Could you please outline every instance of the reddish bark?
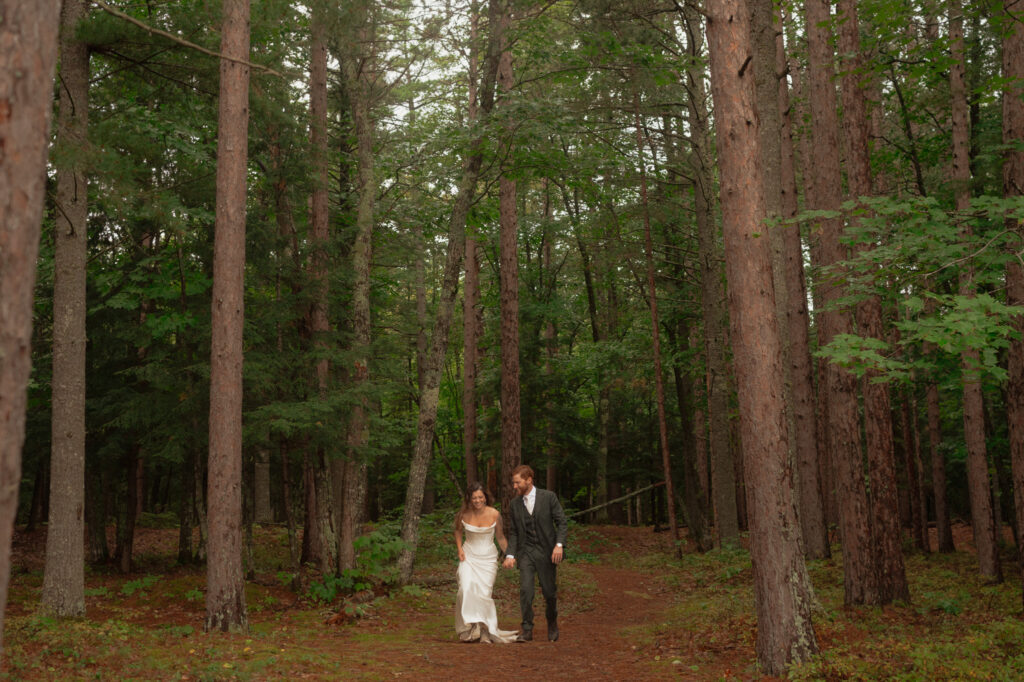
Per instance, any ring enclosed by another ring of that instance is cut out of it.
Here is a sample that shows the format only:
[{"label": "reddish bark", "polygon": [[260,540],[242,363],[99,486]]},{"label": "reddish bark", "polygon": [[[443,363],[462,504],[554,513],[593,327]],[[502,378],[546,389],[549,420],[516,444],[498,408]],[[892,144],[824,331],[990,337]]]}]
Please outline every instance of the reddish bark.
[{"label": "reddish bark", "polygon": [[249,67],[227,57],[247,61],[249,53],[249,0],[226,0],[223,4],[220,80],[212,314],[208,497],[209,530],[205,630],[244,631],[248,630],[242,566],[242,383],[246,197]]},{"label": "reddish bark", "polygon": [[[873,558],[871,530],[863,471],[856,377],[837,365],[826,363],[825,376],[828,445],[843,555],[845,600],[847,604],[875,603],[877,574]],[[838,210],[841,205],[842,177],[839,160],[839,134],[835,88],[833,83],[834,57],[832,46],[830,4],[827,0],[805,0],[808,43],[809,85],[813,141],[813,183],[808,194],[809,209]],[[843,225],[839,218],[818,221],[819,248],[811,254],[817,256],[817,266],[832,266],[847,259],[847,249],[840,241]],[[853,326],[849,310],[841,309],[820,314],[819,345],[825,345],[839,334],[853,333]],[[828,308],[843,294],[841,274],[836,273],[819,283],[818,292],[823,308]]]},{"label": "reddish bark", "polygon": [[[784,321],[788,328],[788,350],[787,357],[795,437],[794,444],[801,527],[807,559],[818,559],[830,556],[818,460],[817,425],[812,359],[810,353],[810,324],[800,231],[800,225],[789,223],[781,229],[787,299]],[[787,79],[783,76],[778,79],[778,104],[781,133],[780,159],[781,195],[781,215],[784,220],[792,220],[799,211],[797,192],[796,167],[792,136],[792,112]],[[785,74],[789,68],[783,41],[783,33],[778,31],[775,69],[778,74]]]},{"label": "reddish bark", "polygon": [[[1003,94],[1003,140],[1007,147],[1003,168],[1003,194],[1007,198],[1024,196],[1024,150],[1019,146],[1024,137],[1024,14],[1016,0],[1004,0],[1000,24],[1003,31],[1003,75],[1006,84]],[[1008,358],[1007,412],[1016,523],[1019,538],[1024,536],[1024,339],[1018,338],[1012,341]],[[1009,259],[1006,271],[1007,297],[1011,305],[1024,305],[1024,267],[1015,259]],[[1024,582],[1024,544],[1018,538],[1018,556],[1022,582]],[[1020,233],[1022,226],[1019,221],[1009,220],[1006,226],[1010,231]],[[1024,316],[1018,316],[1013,323],[1018,333],[1024,333]]]},{"label": "reddish bark", "polygon": [[792,495],[793,481],[788,459],[787,432],[781,396],[784,375],[773,293],[770,243],[762,235],[765,214],[764,191],[761,182],[759,136],[752,73],[748,68],[751,57],[747,8],[735,0],[722,0],[708,5],[708,36],[711,60],[711,81],[716,110],[721,176],[721,201],[731,322],[748,502],[750,509],[750,542],[758,626],[756,648],[762,671],[770,675],[783,675],[790,664],[811,658],[818,650],[811,620],[811,588],[804,561],[796,510]]},{"label": "reddish bark", "polygon": [[0,652],[2,648],[3,615],[7,599],[12,538],[21,478],[21,452],[25,431],[26,389],[31,367],[31,346],[35,274],[46,182],[45,169],[52,103],[54,65],[57,61],[60,0],[25,2],[21,0],[0,0],[0,126],[0,147],[5,151],[0,159],[0,397],[0,573]]},{"label": "reddish bark", "polygon": [[[870,370],[862,383],[870,501],[872,547],[876,565],[877,593],[866,602],[877,605],[909,599],[902,550],[891,405],[888,383],[875,381],[880,373]],[[873,194],[869,147],[870,120],[867,114],[867,97],[864,86],[863,57],[860,41],[860,28],[854,0],[840,0],[839,7],[842,17],[839,45],[841,53],[845,55],[842,79],[842,96],[847,183],[855,201]],[[868,296],[857,305],[857,315],[860,334],[867,338],[884,339],[881,304],[879,296]],[[871,248],[860,244],[859,251]]]},{"label": "reddish bark", "polygon": [[[961,353],[964,435],[967,447],[967,473],[972,525],[981,575],[994,582],[1002,580],[988,471],[981,378],[979,373],[980,357],[976,349]],[[949,173],[954,187],[955,203],[958,211],[967,211],[970,206],[969,116],[966,85],[964,77],[965,65],[962,12],[959,0],[951,0],[949,11],[949,35],[953,60],[950,70],[950,85],[952,120],[952,162]],[[959,292],[961,296],[973,297],[975,292],[973,265],[968,262],[961,267],[959,278]],[[964,221],[961,230],[962,239],[966,245],[972,237],[969,223]]]},{"label": "reddish bark", "polygon": [[[502,477],[500,485],[500,497],[503,510],[509,510],[513,492],[510,472],[521,463],[520,365],[519,356],[518,238],[518,222],[516,200],[516,182],[507,173],[507,165],[502,170],[499,182],[499,277],[501,353],[501,427]],[[505,1],[500,19],[501,49],[497,75],[498,88],[502,95],[499,106],[514,88],[511,45],[508,33],[511,21],[511,5]],[[512,126],[510,121],[505,130],[505,163],[511,165],[513,155]]]}]

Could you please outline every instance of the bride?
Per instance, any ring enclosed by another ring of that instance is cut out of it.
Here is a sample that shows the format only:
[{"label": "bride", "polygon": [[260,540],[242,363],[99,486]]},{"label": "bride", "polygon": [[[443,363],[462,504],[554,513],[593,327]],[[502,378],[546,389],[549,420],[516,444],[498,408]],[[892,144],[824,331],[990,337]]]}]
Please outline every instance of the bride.
[{"label": "bride", "polygon": [[491,595],[498,568],[498,553],[494,543],[496,537],[503,552],[507,547],[507,541],[503,533],[500,513],[491,504],[491,496],[480,483],[473,483],[468,487],[462,507],[456,515],[454,535],[460,563],[458,569],[458,590],[455,609],[455,627],[460,640],[467,642],[509,643],[514,641],[518,632],[498,630],[496,607]]}]

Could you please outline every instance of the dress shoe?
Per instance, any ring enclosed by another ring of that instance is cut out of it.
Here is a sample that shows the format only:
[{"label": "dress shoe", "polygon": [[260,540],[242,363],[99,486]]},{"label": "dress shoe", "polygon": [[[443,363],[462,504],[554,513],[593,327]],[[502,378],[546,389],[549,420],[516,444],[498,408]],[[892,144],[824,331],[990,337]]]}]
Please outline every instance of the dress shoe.
[{"label": "dress shoe", "polygon": [[516,642],[528,642],[533,640],[532,630],[523,630],[518,634],[516,638]]},{"label": "dress shoe", "polygon": [[548,640],[553,642],[558,640],[559,634],[558,626],[556,622],[551,622],[553,623],[549,623],[547,637],[548,635]]}]

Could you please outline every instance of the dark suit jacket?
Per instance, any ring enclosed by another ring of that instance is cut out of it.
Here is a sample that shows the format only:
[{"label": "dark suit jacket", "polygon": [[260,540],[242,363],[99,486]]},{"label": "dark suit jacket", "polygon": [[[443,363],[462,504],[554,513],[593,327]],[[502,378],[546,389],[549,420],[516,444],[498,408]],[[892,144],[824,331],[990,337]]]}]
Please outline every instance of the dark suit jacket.
[{"label": "dark suit jacket", "polygon": [[[551,491],[537,488],[533,516],[542,549],[549,558],[557,543],[561,543],[564,549],[566,544],[567,532],[567,520],[556,494]],[[525,520],[528,515],[523,496],[517,496],[511,500],[511,523],[508,532],[508,555],[516,556],[525,541],[526,531]]]}]

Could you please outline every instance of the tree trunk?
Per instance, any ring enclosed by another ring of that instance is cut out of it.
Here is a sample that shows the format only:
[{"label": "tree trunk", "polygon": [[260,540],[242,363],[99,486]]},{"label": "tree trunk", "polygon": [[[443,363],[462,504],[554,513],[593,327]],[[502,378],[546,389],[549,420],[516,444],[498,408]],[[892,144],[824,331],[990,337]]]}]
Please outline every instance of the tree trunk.
[{"label": "tree trunk", "polygon": [[[909,599],[902,551],[891,405],[888,383],[875,381],[881,373],[869,370],[862,382],[864,421],[864,429],[866,438],[872,542],[877,568],[877,594],[868,603],[878,605]],[[842,17],[839,44],[841,53],[845,55],[842,78],[842,100],[848,186],[854,202],[873,193],[869,148],[870,122],[867,112],[867,97],[863,83],[864,77],[859,23],[854,0],[839,0],[839,7]],[[869,296],[857,305],[857,315],[860,336],[884,340],[881,304],[879,296]],[[864,245],[857,248],[862,251],[870,248]]]},{"label": "tree trunk", "polygon": [[731,546],[739,543],[738,515],[735,494],[736,484],[734,463],[730,446],[730,385],[727,356],[726,302],[722,278],[722,251],[715,231],[713,165],[704,86],[703,53],[700,20],[695,10],[687,6],[684,15],[689,40],[688,51],[695,62],[686,75],[692,95],[688,100],[692,145],[691,162],[695,183],[694,195],[698,240],[702,314],[704,326],[707,379],[711,481],[716,546]]},{"label": "tree trunk", "polygon": [[88,148],[88,97],[89,63],[88,46],[76,38],[77,27],[87,14],[85,0],[65,0],[61,15],[59,111],[56,143],[68,154],[68,162],[58,167],[55,230],[53,315],[52,394],[50,504],[44,577],[41,600],[43,610],[58,617],[75,617],[85,614],[84,581],[85,426],[86,358],[86,282],[88,191],[83,157]]},{"label": "tree trunk", "polygon": [[[310,199],[310,258],[309,271],[313,292],[309,313],[309,326],[316,354],[314,375],[318,399],[324,402],[328,396],[330,368],[327,356],[329,345],[326,337],[330,330],[328,313],[329,293],[328,264],[329,260],[328,147],[327,74],[326,19],[322,5],[315,4],[311,19],[310,92],[310,151],[313,174],[313,186]],[[337,539],[331,517],[332,509],[342,501],[332,499],[332,471],[340,468],[341,462],[332,462],[323,438],[315,439],[313,463],[316,495],[315,520],[319,527],[318,535],[322,545],[317,552],[319,570],[324,574],[329,573],[337,554]]]},{"label": "tree trunk", "polygon": [[[702,472],[697,465],[698,452],[695,423],[696,413],[694,406],[695,383],[677,358],[672,367],[680,420],[682,449],[684,512],[690,537],[701,552],[712,550],[714,545],[708,524],[707,512],[708,504],[706,482],[706,470]],[[667,327],[670,343],[681,352],[689,349],[690,331],[685,319],[680,317],[678,323],[679,328],[677,333],[673,333],[671,327]]]},{"label": "tree trunk", "polygon": [[191,450],[181,463],[180,472],[181,488],[178,513],[179,519],[179,537],[177,561],[181,565],[191,564],[194,560],[194,555],[192,543],[193,537],[193,529],[195,525],[195,516],[193,512],[193,502],[195,491],[194,481],[195,455]]},{"label": "tree trunk", "polygon": [[[964,432],[967,449],[967,473],[973,535],[978,554],[979,570],[983,578],[999,583],[1002,579],[988,470],[984,421],[984,410],[980,372],[980,356],[976,350],[963,351],[961,358]],[[967,92],[964,77],[965,66],[962,11],[959,0],[951,0],[949,11],[949,35],[953,60],[950,70],[950,85],[952,120],[952,164],[950,169],[957,211],[966,212],[970,207],[970,184],[969,133]],[[965,297],[973,297],[975,293],[973,263],[967,262],[960,268],[959,293]],[[960,235],[967,250],[972,236],[969,222],[963,221]]]},{"label": "tree trunk", "polygon": [[343,498],[339,501],[338,570],[355,569],[354,541],[358,536],[365,503],[367,484],[367,470],[364,451],[369,442],[369,362],[371,354],[371,286],[372,240],[374,224],[374,206],[377,190],[374,171],[374,131],[371,116],[372,74],[370,48],[373,43],[367,4],[359,3],[356,9],[358,30],[355,53],[341,56],[341,64],[351,104],[351,112],[357,143],[357,189],[356,238],[352,250],[353,285],[351,322],[356,353],[352,368],[351,386],[358,396],[349,416],[348,450],[344,465]]},{"label": "tree trunk", "polygon": [[140,449],[138,444],[133,444],[123,459],[124,465],[122,472],[126,493],[124,501],[120,508],[120,513],[118,519],[115,554],[115,558],[119,571],[126,575],[131,573],[135,530],[138,504],[137,500],[138,488],[135,484],[138,466],[140,461]]},{"label": "tree trunk", "polygon": [[[819,467],[819,453],[816,434],[818,430],[810,341],[806,283],[799,225],[790,223],[782,227],[782,246],[787,303],[784,319],[788,332],[788,376],[791,383],[794,440],[793,444],[797,477],[798,508],[807,559],[822,559],[830,556]],[[799,212],[792,126],[793,115],[789,94],[789,86],[786,77],[778,77],[778,104],[781,134],[780,163],[782,217],[790,222]],[[778,31],[776,42],[776,74],[785,74],[788,66],[782,31]],[[787,19],[784,15],[780,24],[785,25]]]},{"label": "tree trunk", "polygon": [[[503,166],[499,183],[499,205],[500,245],[499,250],[501,361],[501,443],[502,461],[500,489],[501,508],[507,525],[510,521],[510,505],[513,494],[510,472],[521,463],[521,426],[520,391],[518,269],[518,225],[516,201],[516,182],[508,174],[508,166]],[[508,36],[511,20],[511,3],[505,1],[500,19],[501,50],[497,77],[498,89],[501,95],[497,103],[502,106],[514,86],[511,46]],[[503,130],[507,138],[504,142],[505,164],[513,164],[514,144],[512,138],[514,126],[510,120]]]},{"label": "tree trunk", "polygon": [[[877,599],[877,572],[874,564],[868,502],[863,473],[856,377],[832,362],[825,365],[827,430],[843,551],[845,603],[850,604],[876,603]],[[808,40],[809,86],[814,142],[812,172],[814,178],[808,198],[809,207],[818,210],[839,210],[841,203],[842,178],[839,161],[839,139],[831,31],[830,2],[826,0],[805,0]],[[842,221],[837,218],[819,221],[820,242],[818,265],[831,266],[847,259],[846,247],[841,243]],[[819,345],[824,346],[837,335],[853,332],[849,311],[841,309],[822,313],[819,328]],[[822,307],[827,308],[842,296],[842,275],[834,274],[830,280],[818,284]]]},{"label": "tree trunk", "polygon": [[248,631],[242,568],[242,379],[246,193],[249,68],[228,58],[247,60],[249,55],[249,0],[224,0],[220,74],[214,263],[211,322],[212,326],[208,490],[209,529],[205,631]]},{"label": "tree trunk", "polygon": [[[480,296],[480,264],[477,244],[474,232],[467,229],[465,239],[465,269],[463,307],[464,360],[462,401],[464,426],[463,432],[464,461],[467,486],[480,481],[477,451],[477,396],[476,387],[479,358],[478,344],[482,325],[482,310],[479,306]],[[478,27],[479,21],[477,4],[475,0],[470,15],[470,30],[468,96],[468,118],[471,124],[477,123],[478,54],[477,49]],[[425,329],[423,333],[424,342],[421,357],[426,357]],[[422,391],[422,371],[419,385]]]},{"label": "tree trunk", "polygon": [[812,586],[806,570],[795,504],[784,411],[780,398],[784,375],[773,292],[770,240],[759,237],[765,220],[764,190],[761,181],[761,155],[753,76],[748,67],[752,57],[747,9],[741,1],[723,0],[708,5],[708,37],[711,59],[711,78],[720,151],[721,202],[731,325],[745,471],[750,512],[750,542],[758,626],[756,647],[760,668],[769,675],[783,675],[790,664],[802,662],[818,652],[811,618]]},{"label": "tree trunk", "polygon": [[[110,561],[110,555],[106,534],[107,508],[107,497],[103,479],[103,473],[97,462],[87,455],[85,514],[88,538],[87,561],[93,565],[102,565]],[[182,499],[188,499],[183,494]]]},{"label": "tree trunk", "polygon": [[920,461],[915,430],[912,425],[916,417],[910,392],[906,392],[902,402],[900,415],[905,467],[907,482],[907,492],[910,508],[910,525],[915,545],[920,551],[927,553],[929,549],[927,540],[926,523],[926,508],[922,503],[923,499],[921,490]]},{"label": "tree trunk", "polygon": [[[1000,20],[1003,33],[1002,48],[1004,88],[1002,116],[1003,140],[1007,147],[1003,168],[1003,195],[1008,198],[1024,196],[1024,151],[1018,146],[1024,135],[1024,14],[1016,0],[1004,0]],[[1024,544],[1020,541],[1024,533],[1024,338],[1018,338],[1011,341],[1008,360],[1007,415],[1016,523],[1018,534],[1017,550],[1022,581],[1024,581]],[[1024,306],[1024,269],[1016,259],[1009,258],[1006,270],[1007,296],[1009,305]],[[1024,316],[1018,316],[1012,321],[1018,333],[1024,333]],[[1019,221],[1007,220],[1008,230],[1019,231],[1021,226]]]},{"label": "tree trunk", "polygon": [[273,521],[273,511],[271,503],[271,471],[270,450],[263,446],[259,446],[256,450],[256,460],[254,464],[254,492],[254,520],[258,523],[269,523]]},{"label": "tree trunk", "polygon": [[639,97],[635,92],[633,99],[640,178],[640,196],[643,209],[645,252],[648,300],[652,330],[652,350],[656,395],[656,403],[663,473],[666,489],[668,519],[677,557],[681,557],[681,548],[675,508],[675,499],[671,460],[669,448],[664,386],[660,345],[660,326],[658,312],[654,259],[648,200],[645,164],[643,130],[639,106]]},{"label": "tree trunk", "polygon": [[60,16],[60,0],[43,0],[29,4],[20,0],[0,0],[0,45],[0,101],[7,104],[0,119],[0,145],[5,150],[0,160],[0,291],[0,407],[0,654],[2,650],[3,615],[7,600],[12,539],[21,481],[21,455],[25,432],[26,389],[31,368],[31,345],[36,261],[46,185],[46,161],[52,103],[54,65],[57,59]]},{"label": "tree trunk", "polygon": [[[411,579],[416,548],[419,540],[419,520],[425,482],[431,456],[439,399],[441,374],[447,347],[465,244],[465,229],[468,212],[476,191],[476,186],[483,158],[483,138],[477,137],[472,141],[450,217],[447,252],[438,304],[420,399],[416,439],[409,472],[401,534],[406,546],[399,555],[398,566],[400,579],[404,584]],[[500,32],[492,29],[498,25],[498,0],[491,0],[489,12],[492,32],[489,42],[485,76],[482,81],[480,111],[485,116],[489,114],[493,106]]]}]

